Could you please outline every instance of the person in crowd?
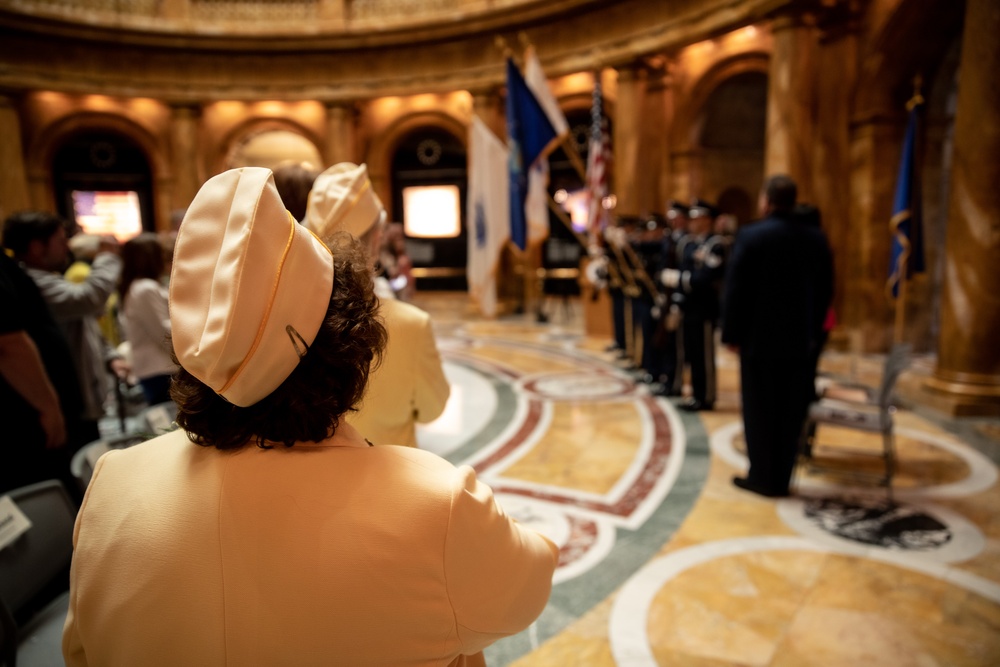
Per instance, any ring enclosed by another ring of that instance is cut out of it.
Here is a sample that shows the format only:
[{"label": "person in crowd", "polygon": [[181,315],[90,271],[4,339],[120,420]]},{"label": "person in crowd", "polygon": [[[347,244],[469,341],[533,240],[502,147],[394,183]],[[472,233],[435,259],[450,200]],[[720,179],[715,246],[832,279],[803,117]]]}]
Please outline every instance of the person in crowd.
[{"label": "person in crowd", "polygon": [[738,487],[768,497],[787,496],[808,405],[813,396],[812,381],[815,368],[814,355],[832,297],[832,260],[829,246],[819,227],[802,222],[794,213],[797,194],[796,183],[786,175],[774,175],[766,180],[760,199],[761,220],[741,229],[736,237],[725,285],[722,341],[739,352],[743,422],[750,468],[746,476],[733,478]]},{"label": "person in crowd", "polygon": [[120,288],[125,335],[130,343],[132,370],[139,382],[148,406],[170,401],[169,389],[170,381],[177,368],[172,358],[167,288],[163,285],[164,253],[160,240],[155,233],[143,233],[126,242],[122,248],[123,265]]},{"label": "person in crowd", "polygon": [[599,249],[603,260],[601,265],[607,276],[607,286],[610,299],[613,341],[606,351],[615,353],[616,357],[621,360],[627,359],[631,345],[628,339],[628,333],[625,322],[625,291],[629,288],[618,261],[620,251],[616,247],[625,241],[616,219],[615,224],[604,229],[600,237],[602,243]]},{"label": "person in crowd", "polygon": [[[90,273],[92,264],[97,254],[101,250],[102,236],[76,231],[74,225],[70,225],[68,242],[71,260],[70,265],[64,273],[64,278],[73,283],[85,283]],[[109,345],[116,347],[122,343],[123,339],[120,329],[119,322],[120,305],[117,292],[112,292],[107,299],[104,311],[98,318],[98,323],[102,334]],[[70,235],[71,230],[76,232]]]},{"label": "person in crowd", "polygon": [[0,494],[15,488],[52,478],[60,478],[71,492],[78,487],[71,477],[69,464],[72,454],[86,442],[86,435],[81,432],[80,415],[82,408],[79,385],[69,347],[60,329],[53,319],[37,286],[7,253],[0,252],[0,301],[4,306],[0,311],[0,403],[3,407],[3,422],[6,462],[0,466]]},{"label": "person in crowd", "polygon": [[[376,290],[381,302],[380,313],[384,320],[389,338],[381,367],[373,373],[366,395],[358,410],[347,417],[347,421],[374,443],[417,446],[416,424],[431,422],[442,414],[450,394],[450,386],[445,375],[428,314],[415,306],[381,294]],[[316,179],[307,208],[306,225],[324,241],[337,232],[345,231],[359,239],[368,251],[371,268],[374,272],[387,215],[372,187],[365,165],[342,163],[331,167]]]},{"label": "person in crowd", "polygon": [[402,223],[391,223],[387,227],[381,246],[379,256],[379,263],[396,297],[406,301],[411,300],[415,290],[415,285],[412,270],[413,266],[406,250],[404,229]]},{"label": "person in crowd", "polygon": [[664,297],[659,287],[652,277],[659,261],[661,247],[667,222],[660,216],[650,215],[641,217],[635,234],[630,242],[633,267],[640,289],[639,295],[633,300],[633,318],[641,352],[638,356],[640,368],[633,374],[636,380],[650,385],[655,390],[659,388],[658,382],[661,375],[662,338],[659,334],[659,329],[662,324]]},{"label": "person in crowd", "polygon": [[[659,349],[661,373],[659,379],[660,386],[655,393],[662,396],[682,396],[684,362],[683,341],[681,321],[681,307],[682,294],[674,288],[667,287],[661,282],[664,294],[662,320],[662,341]],[[669,229],[663,236],[659,254],[659,260],[654,275],[661,276],[666,269],[680,269],[680,242],[687,232],[689,206],[673,200],[667,207],[666,218]]]},{"label": "person in crowd", "polygon": [[332,234],[325,244],[288,216],[267,169],[250,167],[224,172],[206,182],[193,201],[179,233],[169,293],[174,347],[180,366],[173,388],[181,429],[127,449],[113,450],[99,459],[76,525],[68,614],[62,642],[66,665],[173,667],[180,665],[483,665],[482,648],[529,625],[546,606],[558,552],[552,541],[508,518],[470,466],[456,467],[432,453],[409,447],[373,446],[343,418],[359,401],[386,341],[366,248],[348,234]]},{"label": "person in crowd", "polygon": [[109,295],[115,290],[121,269],[118,242],[111,237],[103,237],[86,280],[81,283],[70,282],[62,276],[69,260],[66,224],[60,217],[45,212],[25,211],[8,216],[4,228],[4,244],[14,255],[37,285],[55,320],[62,328],[71,349],[84,403],[83,420],[92,441],[99,437],[98,421],[105,415],[105,401],[109,392],[109,372],[122,379],[127,378],[131,368],[102,335],[97,319],[104,313]]},{"label": "person in crowd", "polygon": [[680,300],[685,360],[690,367],[692,395],[680,404],[679,408],[690,411],[713,410],[716,398],[715,335],[719,313],[720,292],[725,271],[726,243],[713,232],[717,209],[703,200],[695,200],[689,210],[689,233],[681,239],[679,246],[680,266],[676,269],[665,269],[661,274],[662,283],[673,290]]},{"label": "person in crowd", "polygon": [[303,222],[305,218],[309,195],[318,173],[310,164],[298,162],[280,165],[273,173],[274,182],[279,194],[287,209],[293,216],[296,221]]}]

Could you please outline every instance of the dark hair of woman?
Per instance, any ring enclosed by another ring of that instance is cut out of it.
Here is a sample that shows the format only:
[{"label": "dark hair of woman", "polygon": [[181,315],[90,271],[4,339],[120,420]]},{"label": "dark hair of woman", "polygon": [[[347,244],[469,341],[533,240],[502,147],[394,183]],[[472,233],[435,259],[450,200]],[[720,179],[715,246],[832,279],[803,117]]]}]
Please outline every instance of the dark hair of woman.
[{"label": "dark hair of woman", "polygon": [[273,171],[273,179],[277,190],[286,208],[298,222],[305,218],[310,191],[317,176],[317,172],[302,164],[296,164],[282,165]]},{"label": "dark hair of woman", "polygon": [[178,406],[177,423],[188,432],[196,444],[224,449],[239,449],[253,440],[258,447],[268,448],[280,443],[290,448],[295,442],[324,440],[334,434],[344,413],[355,409],[363,396],[370,372],[379,364],[388,337],[378,314],[378,301],[374,294],[371,270],[365,249],[347,233],[339,233],[327,241],[334,255],[334,286],[326,316],[314,340],[291,375],[274,391],[256,404],[243,408],[229,403],[183,368],[174,378],[170,395]]},{"label": "dark hair of woman", "polygon": [[128,297],[129,289],[134,281],[145,278],[155,280],[159,280],[164,271],[164,263],[162,247],[156,234],[152,233],[142,233],[126,242],[122,247],[121,254],[123,263],[119,289],[120,296],[123,307]]}]

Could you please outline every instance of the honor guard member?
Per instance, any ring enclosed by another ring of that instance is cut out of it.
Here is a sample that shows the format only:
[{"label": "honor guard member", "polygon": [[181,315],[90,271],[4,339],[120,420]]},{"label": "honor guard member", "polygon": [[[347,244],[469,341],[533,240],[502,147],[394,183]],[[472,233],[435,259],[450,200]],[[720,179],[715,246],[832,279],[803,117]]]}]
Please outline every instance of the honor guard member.
[{"label": "honor guard member", "polygon": [[693,411],[713,409],[716,396],[716,380],[714,335],[719,312],[719,296],[725,272],[725,244],[712,232],[718,212],[712,205],[696,199],[689,211],[689,233],[680,242],[680,265],[678,269],[666,269],[661,274],[661,282],[683,294],[682,309],[685,359],[691,370],[692,396],[680,405],[682,409]]},{"label": "honor guard member", "polygon": [[625,308],[624,279],[617,265],[616,256],[611,247],[616,242],[620,232],[617,227],[608,226],[602,233],[602,248],[604,269],[607,279],[607,285],[611,303],[611,313],[614,341],[609,350],[616,353],[617,358],[622,359],[627,358],[626,331],[624,316]]},{"label": "honor guard member", "polygon": [[653,278],[656,274],[666,222],[664,217],[653,214],[640,220],[632,244],[634,271],[641,292],[634,302],[634,312],[637,332],[641,335],[641,355],[639,359],[640,367],[636,379],[649,384],[657,382],[661,374],[661,367],[659,346],[662,342],[657,334],[664,310],[665,296]]},{"label": "honor guard member", "polygon": [[[662,343],[659,350],[660,387],[656,393],[665,396],[681,396],[684,364],[681,305],[683,294],[674,288],[668,287],[660,282],[665,297],[660,329]],[[660,252],[660,260],[654,275],[660,276],[667,269],[679,270],[680,266],[680,242],[687,233],[689,206],[673,200],[666,209],[666,219],[668,227],[662,238]]]},{"label": "honor guard member", "polygon": [[614,226],[605,230],[609,261],[620,278],[621,286],[620,294],[612,294],[612,313],[617,343],[619,331],[621,332],[621,350],[618,359],[627,360],[626,367],[631,369],[637,367],[636,352],[636,328],[634,324],[634,301],[639,295],[639,289],[636,283],[634,271],[628,259],[626,248],[635,229],[636,218],[621,216],[616,218]]}]

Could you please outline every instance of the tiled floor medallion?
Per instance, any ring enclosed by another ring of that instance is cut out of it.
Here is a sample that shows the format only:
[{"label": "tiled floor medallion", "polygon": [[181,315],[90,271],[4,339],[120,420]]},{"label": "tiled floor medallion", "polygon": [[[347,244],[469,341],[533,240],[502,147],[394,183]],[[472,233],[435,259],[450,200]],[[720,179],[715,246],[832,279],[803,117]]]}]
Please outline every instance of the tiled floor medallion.
[{"label": "tiled floor medallion", "polygon": [[788,526],[805,536],[832,547],[861,549],[860,554],[866,555],[876,551],[890,551],[922,560],[945,563],[960,562],[978,555],[985,546],[985,537],[974,524],[956,512],[930,503],[909,504],[889,502],[884,496],[852,494],[838,496],[805,496],[780,500],[777,513]]},{"label": "tiled floor medallion", "polygon": [[823,530],[836,536],[862,543],[892,549],[926,551],[939,548],[952,540],[952,534],[947,525],[917,508],[898,505],[887,501],[867,500],[852,502],[831,498],[808,499],[804,504],[804,517]]},{"label": "tiled floor medallion", "polygon": [[635,394],[635,385],[621,376],[597,372],[584,372],[582,373],[554,373],[524,378],[520,386],[523,391],[541,398],[558,401],[573,400],[604,400]]},{"label": "tiled floor medallion", "polygon": [[555,585],[573,578],[589,570],[607,556],[615,544],[615,528],[610,523],[563,512],[558,507],[536,502],[526,497],[512,494],[498,493],[497,498],[507,513],[519,522],[532,528],[552,539],[560,547],[558,567],[552,581]]}]

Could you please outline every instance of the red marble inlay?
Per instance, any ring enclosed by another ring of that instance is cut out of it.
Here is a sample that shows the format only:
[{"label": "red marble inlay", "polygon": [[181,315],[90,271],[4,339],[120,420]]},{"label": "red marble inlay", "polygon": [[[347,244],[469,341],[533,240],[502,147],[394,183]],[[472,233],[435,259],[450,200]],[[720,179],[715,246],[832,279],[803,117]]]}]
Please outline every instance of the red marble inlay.
[{"label": "red marble inlay", "polygon": [[557,567],[563,567],[578,560],[588,552],[593,547],[597,540],[598,528],[596,522],[573,515],[567,515],[570,526],[570,535],[566,542],[560,549]]},{"label": "red marble inlay", "polygon": [[[582,500],[554,491],[530,490],[506,486],[499,482],[492,485],[495,492],[508,493],[621,517],[629,517],[647,497],[665,470],[672,447],[672,436],[667,416],[652,397],[644,396],[639,399],[645,406],[653,421],[653,446],[639,474],[633,483],[620,498],[612,502],[593,500]],[[529,408],[529,416],[515,435],[488,459],[475,467],[478,475],[498,460],[503,458],[503,454],[516,448],[537,423],[537,419],[527,428],[532,416],[531,407],[535,407],[533,400]]]}]

